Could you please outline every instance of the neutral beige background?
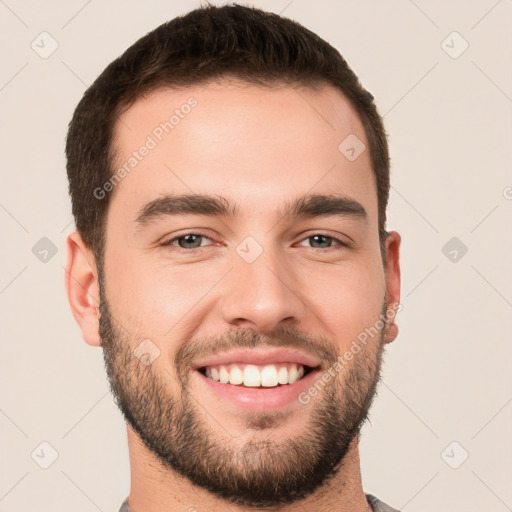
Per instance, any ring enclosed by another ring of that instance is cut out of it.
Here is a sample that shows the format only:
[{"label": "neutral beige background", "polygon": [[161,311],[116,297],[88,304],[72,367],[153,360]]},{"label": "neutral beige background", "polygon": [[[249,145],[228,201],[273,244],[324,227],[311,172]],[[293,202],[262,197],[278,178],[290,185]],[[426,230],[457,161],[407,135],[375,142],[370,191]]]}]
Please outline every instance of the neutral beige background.
[{"label": "neutral beige background", "polygon": [[[512,241],[512,116],[512,6],[510,1],[334,1],[276,0],[251,3],[298,20],[336,46],[375,97],[389,132],[393,167],[388,227],[402,233],[403,311],[399,314],[400,337],[388,348],[382,385],[363,434],[361,453],[364,490],[407,512],[446,511],[512,511],[512,387],[511,383]],[[108,391],[101,350],[85,345],[69,310],[63,287],[64,240],[73,227],[63,152],[67,124],[82,93],[107,64],[135,40],[164,21],[200,5],[198,1],[71,1],[1,0],[0,5],[0,32],[3,36],[0,87],[1,124],[1,158],[0,219],[2,230],[0,291],[1,322],[0,383],[0,511],[116,511],[129,489],[129,466],[124,423]],[[30,46],[46,30],[60,45],[51,56],[43,60]],[[45,236],[56,246],[57,253],[43,262],[31,250]],[[469,249],[454,262],[441,249],[454,236]],[[51,449],[39,443],[48,442],[59,456],[46,470],[38,464],[51,462]],[[451,58],[463,48],[465,39],[470,47],[457,58]]]}]

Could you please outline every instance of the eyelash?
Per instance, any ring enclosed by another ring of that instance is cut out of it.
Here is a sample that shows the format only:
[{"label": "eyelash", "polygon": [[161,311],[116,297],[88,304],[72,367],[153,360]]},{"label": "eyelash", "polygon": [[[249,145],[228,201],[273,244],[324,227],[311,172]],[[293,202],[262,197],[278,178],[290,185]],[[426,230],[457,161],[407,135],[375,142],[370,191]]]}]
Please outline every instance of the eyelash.
[{"label": "eyelash", "polygon": [[[174,246],[173,242],[190,235],[195,235],[211,240],[211,238],[206,235],[199,232],[188,232],[162,243],[161,246],[166,247],[173,247],[172,250],[176,250],[181,253],[195,254],[197,252],[206,247],[205,246],[188,249],[177,246]],[[301,242],[309,239],[319,235],[333,240],[338,244],[333,247],[329,247],[325,249],[316,249],[325,252],[329,252],[333,250],[338,250],[342,248],[348,248],[351,246],[349,244],[334,236],[327,233],[318,232],[308,236],[302,239]]]}]

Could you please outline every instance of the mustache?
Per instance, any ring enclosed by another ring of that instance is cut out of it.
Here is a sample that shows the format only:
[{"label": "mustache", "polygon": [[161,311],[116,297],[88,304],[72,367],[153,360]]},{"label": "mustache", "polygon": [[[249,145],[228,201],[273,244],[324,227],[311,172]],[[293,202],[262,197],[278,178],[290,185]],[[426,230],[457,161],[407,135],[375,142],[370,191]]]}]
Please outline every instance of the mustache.
[{"label": "mustache", "polygon": [[271,348],[286,348],[295,349],[316,356],[325,364],[334,364],[339,354],[334,345],[324,338],[307,334],[288,327],[283,327],[266,334],[261,333],[252,329],[240,329],[228,331],[219,336],[209,336],[191,339],[185,342],[178,350],[175,356],[175,365],[177,369],[186,372],[197,358],[211,357],[221,353],[238,349],[253,349],[266,347]]}]

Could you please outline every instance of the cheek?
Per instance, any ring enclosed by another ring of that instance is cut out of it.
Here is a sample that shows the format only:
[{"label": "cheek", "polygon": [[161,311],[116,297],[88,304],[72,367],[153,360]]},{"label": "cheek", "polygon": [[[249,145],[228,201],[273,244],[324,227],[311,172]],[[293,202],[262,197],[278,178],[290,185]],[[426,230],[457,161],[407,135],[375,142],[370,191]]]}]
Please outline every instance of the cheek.
[{"label": "cheek", "polygon": [[331,332],[335,339],[339,340],[340,347],[344,348],[362,332],[374,325],[378,320],[382,310],[385,292],[383,268],[367,261],[360,264],[340,265],[332,268],[327,272],[325,268],[320,268],[309,273],[301,282],[302,298],[309,308],[316,313],[316,320],[321,319],[325,329]]},{"label": "cheek", "polygon": [[111,265],[107,275],[108,287],[108,296],[113,314],[130,333],[157,341],[164,351],[170,339],[180,339],[187,334],[191,323],[198,323],[198,318],[203,316],[205,306],[208,302],[208,296],[226,271],[224,267],[211,265],[193,266],[167,264],[154,260],[149,255],[130,253],[130,255],[118,255],[110,261],[116,261],[115,265]]}]

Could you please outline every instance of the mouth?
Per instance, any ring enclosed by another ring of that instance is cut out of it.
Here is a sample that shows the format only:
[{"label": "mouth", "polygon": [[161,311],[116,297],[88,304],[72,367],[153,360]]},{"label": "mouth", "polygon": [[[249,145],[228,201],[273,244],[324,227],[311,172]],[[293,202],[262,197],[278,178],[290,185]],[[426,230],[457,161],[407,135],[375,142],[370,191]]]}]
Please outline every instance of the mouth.
[{"label": "mouth", "polygon": [[303,378],[311,372],[313,368],[309,366],[295,363],[284,363],[261,365],[238,363],[233,363],[225,365],[202,366],[197,370],[204,376],[220,383],[249,388],[269,388],[290,385]]},{"label": "mouth", "polygon": [[300,405],[298,397],[319,378],[321,371],[320,360],[309,355],[289,350],[278,350],[264,351],[248,350],[224,354],[208,360],[198,361],[193,368],[193,374],[198,386],[206,392],[208,405],[218,402],[232,406],[237,410],[242,409],[254,412],[269,412]]}]

